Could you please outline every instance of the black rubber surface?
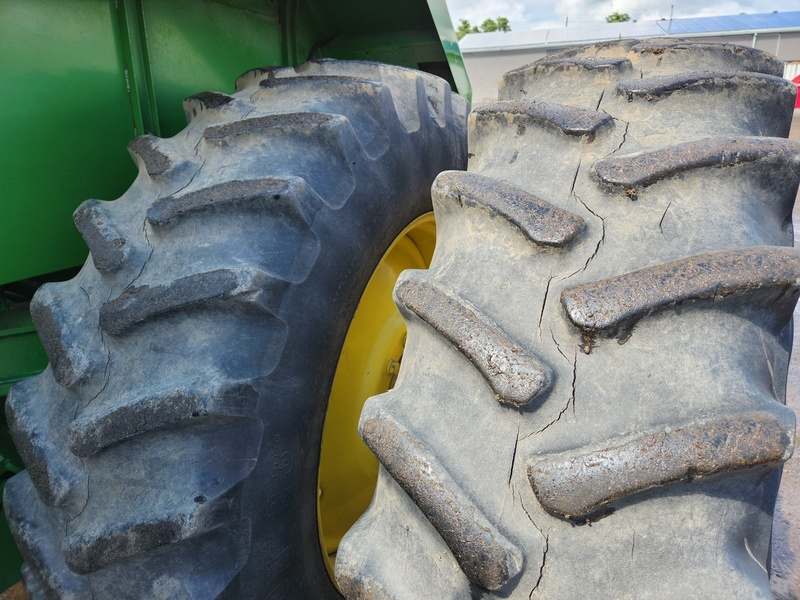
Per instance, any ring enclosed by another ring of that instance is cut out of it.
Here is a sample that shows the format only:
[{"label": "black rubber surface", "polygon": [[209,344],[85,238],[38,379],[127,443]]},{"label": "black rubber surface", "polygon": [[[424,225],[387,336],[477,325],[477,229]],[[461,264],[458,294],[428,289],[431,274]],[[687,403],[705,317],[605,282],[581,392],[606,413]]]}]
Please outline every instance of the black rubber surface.
[{"label": "black rubber surface", "polygon": [[431,210],[430,185],[439,171],[466,166],[466,105],[443,80],[412,70],[364,62],[319,61],[292,69],[256,70],[242,76],[235,96],[206,92],[186,99],[189,127],[172,139],[141,137],[128,147],[141,170],[132,187],[116,202],[87,201],[76,211],[75,220],[93,253],[79,275],[69,282],[45,285],[32,302],[32,311],[52,364],[44,374],[14,387],[7,403],[8,424],[28,468],[5,485],[5,505],[11,528],[26,561],[23,573],[31,598],[339,598],[323,564],[316,519],[318,453],[328,394],[344,336],[370,274],[389,244],[414,218]]},{"label": "black rubber surface", "polygon": [[800,257],[792,245],[791,213],[800,174],[800,144],[780,139],[789,129],[793,93],[776,60],[755,49],[672,40],[649,43],[627,40],[567,51],[504,75],[499,102],[477,108],[470,117],[470,171],[442,173],[432,186],[438,231],[436,254],[428,271],[405,271],[394,293],[408,326],[408,341],[396,387],[366,402],[360,432],[383,465],[373,504],[341,543],[336,575],[348,598],[582,598],[769,598],[771,523],[781,466],[794,451],[795,417],[784,405],[793,311],[800,288]]}]

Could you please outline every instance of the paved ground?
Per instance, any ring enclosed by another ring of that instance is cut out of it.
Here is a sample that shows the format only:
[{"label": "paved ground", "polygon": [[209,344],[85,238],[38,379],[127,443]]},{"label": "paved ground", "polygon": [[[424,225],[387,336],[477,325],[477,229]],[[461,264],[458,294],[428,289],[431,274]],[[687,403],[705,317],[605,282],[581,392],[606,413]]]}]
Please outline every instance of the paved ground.
[{"label": "paved ground", "polygon": [[[800,456],[800,452],[796,452],[795,456],[787,462],[784,471],[782,484],[777,506],[773,531],[773,593],[779,600],[800,600]],[[790,364],[787,394],[787,404],[800,416],[800,308],[794,315],[794,353]],[[795,237],[795,247],[800,247],[800,193],[794,211]],[[800,141],[800,109],[794,111],[794,116],[790,138]]]}]

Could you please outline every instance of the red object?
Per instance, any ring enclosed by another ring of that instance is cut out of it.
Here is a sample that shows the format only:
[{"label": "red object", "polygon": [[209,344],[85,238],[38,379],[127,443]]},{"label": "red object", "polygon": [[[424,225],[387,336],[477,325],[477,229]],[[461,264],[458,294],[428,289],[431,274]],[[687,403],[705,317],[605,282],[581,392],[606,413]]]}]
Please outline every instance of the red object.
[{"label": "red object", "polygon": [[800,108],[800,75],[799,75],[792,79],[792,81],[798,88],[798,93],[796,97],[795,106],[795,108]]}]

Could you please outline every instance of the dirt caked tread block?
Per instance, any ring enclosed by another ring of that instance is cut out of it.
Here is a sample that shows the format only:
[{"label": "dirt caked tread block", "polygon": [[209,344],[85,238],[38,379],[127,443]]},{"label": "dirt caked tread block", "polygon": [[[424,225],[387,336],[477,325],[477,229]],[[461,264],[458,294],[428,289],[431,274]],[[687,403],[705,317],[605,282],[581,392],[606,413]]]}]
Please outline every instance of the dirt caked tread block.
[{"label": "dirt caked tread block", "polygon": [[294,127],[325,126],[330,126],[344,118],[337,115],[311,112],[289,113],[251,118],[209,127],[205,129],[203,135],[206,140],[216,143],[231,143],[237,138],[244,136],[261,134],[269,130]]},{"label": "dirt caked tread block", "polygon": [[173,163],[169,156],[159,147],[162,143],[162,140],[150,134],[146,134],[133,140],[128,146],[129,151],[144,167],[150,177],[156,177],[164,175],[172,169]]},{"label": "dirt caked tread block", "polygon": [[285,86],[292,86],[330,84],[345,86],[367,86],[372,88],[377,91],[384,87],[381,82],[369,79],[342,75],[299,75],[292,77],[266,79],[259,82],[259,87],[268,89]]},{"label": "dirt caked tread block", "polygon": [[632,70],[632,64],[629,59],[620,57],[574,57],[554,58],[546,57],[528,65],[509,72],[510,73],[526,72],[527,71],[535,73],[546,72],[556,72],[568,69],[575,68],[590,70],[603,70],[616,71],[622,73]]},{"label": "dirt caked tread block", "polygon": [[156,429],[187,422],[195,418],[210,416],[234,415],[243,411],[243,407],[256,401],[258,395],[252,385],[246,382],[227,381],[219,382],[215,381],[204,385],[184,386],[142,396],[136,395],[127,402],[119,402],[103,410],[85,411],[69,425],[69,442],[71,451],[77,456],[83,458],[90,456],[115,443]]},{"label": "dirt caked tread block", "polygon": [[[601,160],[594,165],[593,170],[601,181],[612,186],[621,186],[629,190],[646,187],[675,175],[697,169],[712,167],[729,167],[766,159],[791,164],[796,170],[800,164],[800,142],[782,138],[746,137],[744,138],[713,138],[687,142],[636,155],[616,157]],[[635,199],[635,195],[628,191],[628,196]]]},{"label": "dirt caked tread block", "polygon": [[599,511],[611,503],[652,488],[712,475],[761,466],[778,467],[791,456],[794,443],[794,430],[771,414],[746,414],[697,423],[643,436],[622,444],[586,453],[570,452],[528,462],[528,476],[534,492],[544,508],[554,515],[579,521]]},{"label": "dirt caked tread block", "polygon": [[[151,433],[145,445],[141,439],[114,446],[91,460],[106,469],[97,469],[90,483],[90,494],[80,513],[69,519],[63,548],[67,565],[75,572],[89,574],[124,559],[144,554],[159,547],[198,537],[212,530],[240,519],[235,498],[240,482],[251,473],[256,463],[262,426],[258,420],[247,417],[224,417],[212,423],[198,421],[184,428],[164,429]],[[134,471],[128,477],[113,477],[114,469],[124,469],[132,464],[149,466],[146,481]],[[209,455],[202,455],[201,450],[207,450]],[[118,517],[112,521],[109,515]]]},{"label": "dirt caked tread block", "polygon": [[[68,398],[48,398],[41,382],[34,379],[27,379],[14,386],[7,397],[5,409],[8,426],[17,450],[27,468],[26,476],[34,483],[43,502],[49,506],[65,506],[83,486],[86,477],[79,458],[60,450],[66,439],[64,428],[58,428],[59,418],[73,415],[75,408]],[[52,407],[46,400],[52,401]]]},{"label": "dirt caked tread block", "polygon": [[419,507],[447,544],[464,572],[470,580],[490,590],[497,590],[514,578],[522,566],[520,551],[487,519],[425,445],[417,439],[392,416],[367,403],[359,425],[359,432],[367,445],[397,482]]},{"label": "dirt caked tread block", "polygon": [[758,72],[779,77],[783,76],[784,69],[782,61],[771,55],[759,49],[728,43],[721,43],[705,42],[698,40],[654,39],[643,41],[630,47],[630,51],[639,55],[652,55],[660,57],[667,55],[675,55],[674,60],[679,60],[681,54],[700,53],[705,57],[714,57],[715,62],[728,62],[736,67],[736,70]]},{"label": "dirt caked tread block", "polygon": [[218,109],[236,100],[234,97],[226,94],[212,91],[206,91],[187,97],[184,102],[190,106],[196,104],[204,110]]},{"label": "dirt caked tread block", "polygon": [[265,78],[274,79],[279,74],[286,76],[290,76],[294,74],[294,70],[290,67],[278,66],[266,66],[249,70],[238,77],[235,82],[235,91],[240,92],[252,83],[259,83]]},{"label": "dirt caked tread block", "polygon": [[486,318],[465,305],[461,300],[449,294],[418,274],[401,276],[395,288],[395,296],[398,306],[411,312],[433,329],[463,354],[482,375],[500,403],[512,407],[525,406],[547,391],[552,382],[552,373],[549,369],[520,346]]},{"label": "dirt caked tread block", "polygon": [[632,47],[633,47],[643,42],[635,38],[625,38],[614,40],[604,41],[573,48],[566,49],[546,57],[545,60],[556,60],[572,58],[589,57],[618,57],[628,53]]},{"label": "dirt caked tread block", "polygon": [[289,284],[259,269],[245,267],[234,269],[223,269],[187,276],[165,285],[133,287],[127,288],[115,298],[105,303],[100,310],[100,327],[111,335],[122,335],[129,332],[136,326],[170,313],[208,304],[213,301],[235,301],[252,306],[268,314],[274,314],[277,302]]},{"label": "dirt caked tread block", "polygon": [[794,306],[800,287],[800,253],[797,249],[770,246],[739,249],[704,254],[681,259],[602,280],[567,288],[562,292],[561,301],[570,321],[590,336],[601,331],[613,336],[624,326],[641,319],[650,314],[691,301],[707,300],[718,301],[729,296],[768,289],[774,290],[777,299],[784,298]]},{"label": "dirt caked tread block", "polygon": [[131,253],[131,248],[125,235],[113,224],[113,220],[108,217],[104,202],[97,200],[87,200],[80,205],[73,214],[73,220],[90,250],[93,263],[98,271],[105,273],[113,273],[126,263]]},{"label": "dirt caked tread block", "polygon": [[147,520],[140,519],[135,512],[128,518],[100,531],[74,533],[67,536],[63,543],[65,561],[70,570],[81,575],[89,574],[121,560],[143,554],[149,551],[195,537],[231,521],[231,501],[228,495],[223,494],[215,498],[202,497],[202,501],[189,499],[183,506],[160,511],[160,514],[151,514]]},{"label": "dirt caked tread block", "polygon": [[586,136],[591,140],[603,130],[614,127],[614,119],[608,114],[576,108],[554,103],[526,100],[508,100],[481,105],[473,110],[476,119],[490,118],[499,115],[510,115],[527,124],[550,126],[569,136]]},{"label": "dirt caked tread block", "polygon": [[[4,509],[6,518],[13,537],[25,561],[23,568],[26,584],[34,583],[27,591],[32,599],[51,597],[79,600],[91,597],[87,580],[69,569],[66,565],[61,549],[60,538],[63,534],[63,524],[54,520],[42,504],[27,473],[23,472],[6,482],[4,490]],[[38,590],[45,592],[47,596],[34,596]]]},{"label": "dirt caked tread block", "polygon": [[172,196],[158,200],[147,210],[147,220],[154,226],[166,227],[190,215],[198,215],[213,210],[230,210],[258,208],[262,210],[275,210],[288,204],[308,224],[323,203],[308,186],[304,180],[298,177],[271,177],[267,178],[241,181],[230,181],[177,196]]},{"label": "dirt caked tread block", "polygon": [[64,283],[50,283],[39,287],[30,304],[31,315],[49,360],[53,375],[61,385],[72,388],[81,386],[103,371],[106,361],[106,355],[99,332],[81,327],[76,318],[91,310],[89,299],[82,290],[73,291],[69,297],[64,296]]},{"label": "dirt caked tread block", "polygon": [[772,75],[743,71],[703,71],[661,76],[654,76],[618,82],[615,93],[631,102],[642,100],[649,102],[658,101],[675,94],[719,92],[725,90],[733,92],[745,86],[757,88],[767,101],[776,106],[785,107],[787,98],[795,96],[795,86],[787,80]]},{"label": "dirt caked tread block", "polygon": [[439,175],[435,181],[432,190],[435,199],[440,202],[449,202],[458,206],[469,206],[478,207],[502,218],[518,229],[535,245],[563,248],[570,244],[585,228],[585,222],[580,216],[557,207],[523,190],[501,181],[475,173],[460,171],[449,171]]}]

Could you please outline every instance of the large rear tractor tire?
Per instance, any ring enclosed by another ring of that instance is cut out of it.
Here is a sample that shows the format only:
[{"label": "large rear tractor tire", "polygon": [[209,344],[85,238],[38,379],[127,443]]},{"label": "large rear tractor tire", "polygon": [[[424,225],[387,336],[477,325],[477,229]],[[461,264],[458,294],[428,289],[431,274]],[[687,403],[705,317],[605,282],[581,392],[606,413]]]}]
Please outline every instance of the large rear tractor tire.
[{"label": "large rear tractor tire", "polygon": [[[5,485],[5,511],[25,559],[24,580],[31,598],[339,598],[328,572],[317,524],[318,475],[323,420],[344,339],[367,282],[387,250],[399,243],[414,249],[417,220],[430,211],[430,185],[441,170],[465,167],[467,104],[443,80],[423,73],[374,63],[321,61],[290,68],[255,69],[238,78],[236,94],[201,93],[184,103],[190,126],[171,139],[140,137],[128,147],[140,170],[134,185],[116,202],[86,201],[74,216],[92,254],[76,279],[40,288],[31,309],[51,363],[44,374],[15,386],[7,402],[8,422],[27,469]],[[425,265],[412,259],[403,268]]]},{"label": "large rear tractor tire", "polygon": [[442,173],[432,189],[439,235],[431,269],[405,272],[396,285],[395,298],[409,329],[403,369],[394,389],[367,402],[360,423],[361,436],[383,464],[373,504],[341,543],[335,571],[347,598],[610,598],[770,598],[770,525],[783,462],[793,453],[796,420],[784,401],[792,334],[790,323],[800,284],[800,254],[792,248],[792,209],[800,172],[800,143],[787,141],[795,92],[777,60],[752,48],[671,40],[644,42],[628,40],[567,51],[504,75],[499,102],[477,108],[470,117],[470,171]]}]

